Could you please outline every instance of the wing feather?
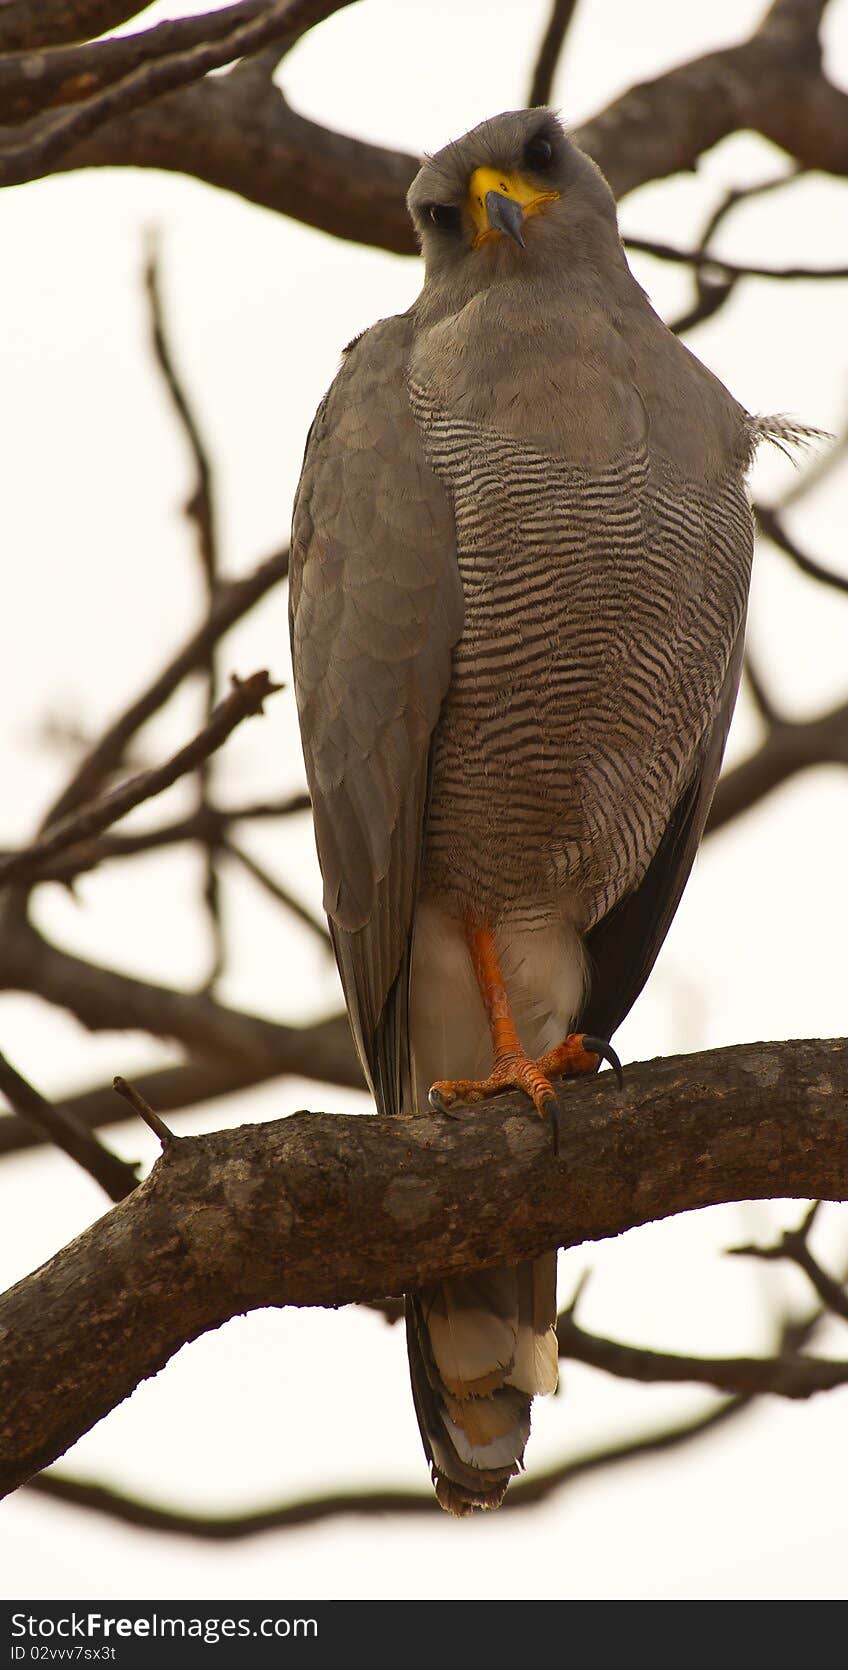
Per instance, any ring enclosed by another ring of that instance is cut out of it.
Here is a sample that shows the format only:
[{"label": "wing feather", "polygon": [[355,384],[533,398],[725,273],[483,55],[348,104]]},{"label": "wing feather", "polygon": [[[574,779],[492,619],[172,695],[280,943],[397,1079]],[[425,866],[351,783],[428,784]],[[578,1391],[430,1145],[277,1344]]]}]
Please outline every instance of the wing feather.
[{"label": "wing feather", "polygon": [[590,974],[589,995],[579,1024],[589,1033],[609,1039],[631,1009],[648,978],[671,925],[695,859],[717,783],[740,680],[744,642],[744,621],[738,632],[712,724],[706,732],[696,756],[693,772],[666,828],[664,836],[640,885],[611,911],[586,938]]},{"label": "wing feather", "polygon": [[450,677],[452,649],[462,630],[463,604],[452,505],[422,452],[405,385],[412,322],[402,317],[382,321],[354,343],[310,430],[294,512],[290,584],[290,617],[294,679],[328,919],[355,1039],[381,1111],[397,1111],[408,1066],[407,1005],[408,962],[426,806],[430,743]]}]

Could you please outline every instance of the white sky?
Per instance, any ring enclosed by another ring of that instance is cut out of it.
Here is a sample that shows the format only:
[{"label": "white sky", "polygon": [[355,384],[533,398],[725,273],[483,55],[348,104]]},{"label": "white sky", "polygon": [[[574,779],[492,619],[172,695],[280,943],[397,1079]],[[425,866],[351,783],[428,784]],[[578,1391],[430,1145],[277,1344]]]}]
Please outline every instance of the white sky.
[{"label": "white sky", "polygon": [[[120,171],[63,178],[5,192],[0,201],[0,314],[6,323],[0,420],[7,591],[0,669],[6,797],[0,842],[25,839],[69,764],[38,732],[48,717],[95,731],[161,664],[201,605],[196,563],[179,510],[190,484],[188,459],[150,362],[139,280],[144,227],[159,225],[174,343],[216,457],[226,569],[240,573],[285,539],[305,433],[345,341],[377,317],[407,307],[421,281],[417,263],[339,243],[188,180]],[[848,1501],[844,1436],[848,1391],[802,1406],[769,1401],[713,1441],[579,1484],[532,1514],[424,1524],[348,1521],[218,1549],[134,1532],[18,1494],[0,1509],[0,1589],[10,1595],[320,1598],[354,1596],[844,1596]],[[402,1334],[365,1315],[286,1312],[242,1317],[188,1348],[72,1450],[62,1467],[174,1505],[233,1511],[345,1486],[427,1485],[407,1382]],[[618,1039],[624,1060],[748,1039],[845,1033],[846,779],[833,770],[794,783],[705,849],[652,982]],[[296,107],[332,125],[411,150],[433,149],[486,115],[522,102],[546,4],[367,0],[311,35],[292,55],[282,80]],[[790,1273],[720,1259],[720,1249],[800,1213],[758,1204],[697,1214],[563,1257],[562,1296],[587,1264],[595,1271],[580,1314],[587,1327],[659,1348],[721,1354],[769,1349],[764,1292],[808,1298]],[[846,410],[845,286],[748,285],[691,344],[753,411],[783,410],[836,429]],[[149,977],[189,985],[205,972],[195,867],[187,854],[84,877],[75,903],[57,888],[41,890],[38,916],[62,944]],[[554,99],[575,124],[631,82],[748,32],[762,8],[745,0],[685,8],[665,0],[582,0]],[[752,593],[751,642],[781,698],[796,712],[814,712],[846,692],[848,603],[800,578],[777,553],[762,551]],[[240,875],[225,888],[234,963],[221,988],[225,999],[286,1019],[325,1013],[336,1000],[335,974],[310,938],[280,922]],[[704,1390],[631,1387],[565,1364],[563,1397],[536,1405],[529,1469],[709,1405]],[[0,1176],[0,1286],[23,1275],[104,1210],[97,1188],[60,1155],[6,1161]],[[93,1036],[31,999],[0,996],[0,1046],[48,1095],[172,1057],[138,1035]],[[846,261],[846,189],[816,177],[741,212],[722,235],[729,256],[825,264]],[[622,207],[623,228],[685,244],[724,187],[768,176],[781,163],[777,151],[749,135],[724,143],[692,176],[644,189]],[[237,733],[216,768],[223,798],[282,793],[302,782],[290,695]],[[206,1129],[311,1107],[365,1108],[364,1098],[290,1081],[202,1109],[180,1128]],[[285,605],[279,594],[227,640],[223,670],[288,672]],[[318,906],[321,897],[309,830],[254,830],[250,849]],[[844,565],[845,476],[810,501],[791,523],[826,562]],[[191,691],[143,734],[138,751],[155,760],[190,734],[198,709]],[[686,277],[642,259],[633,266],[666,316],[686,303]],[[833,0],[826,30],[833,75],[848,83],[848,3]],[[108,1135],[124,1155],[154,1159],[152,1138],[131,1123]],[[777,454],[758,466],[757,492],[779,493],[791,469]],[[757,741],[756,721],[743,703],[730,745],[736,759]],[[834,1253],[846,1237],[834,1207],[820,1242]],[[185,802],[180,788],[141,818],[156,822]],[[148,23],[185,6],[153,6]],[[827,1349],[847,1349],[834,1325]]]}]

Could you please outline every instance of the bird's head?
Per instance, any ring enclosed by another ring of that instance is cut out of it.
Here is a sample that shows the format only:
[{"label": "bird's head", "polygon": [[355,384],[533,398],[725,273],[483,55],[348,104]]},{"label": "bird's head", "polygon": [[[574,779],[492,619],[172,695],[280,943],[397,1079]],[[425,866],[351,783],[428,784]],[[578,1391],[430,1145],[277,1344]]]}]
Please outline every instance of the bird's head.
[{"label": "bird's head", "polygon": [[594,260],[600,247],[620,249],[614,200],[605,180],[590,159],[569,141],[557,116],[550,110],[536,109],[503,113],[484,122],[424,161],[406,199],[425,257],[427,279],[444,279],[473,289],[504,276],[533,273],[553,262],[560,268]]}]

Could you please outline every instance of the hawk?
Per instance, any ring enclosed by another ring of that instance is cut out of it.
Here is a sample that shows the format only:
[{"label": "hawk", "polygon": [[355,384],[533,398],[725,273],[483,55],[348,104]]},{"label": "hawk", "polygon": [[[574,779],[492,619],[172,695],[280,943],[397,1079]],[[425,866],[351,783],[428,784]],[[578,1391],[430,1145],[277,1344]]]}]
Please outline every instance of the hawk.
[{"label": "hawk", "polygon": [[[407,313],[380,321],[351,344],[309,432],[294,514],[289,595],[294,678],[326,910],[354,1037],[380,1113],[414,1113],[520,1088],[544,1116],[558,1075],[594,1070],[647,979],[680,900],[708,814],[738,688],[752,551],[752,522],[744,475],[765,422],[751,417],[658,318],[627,266],[612,195],[597,167],[569,141],[554,113],[538,108],[495,116],[424,162],[407,199],[425,259],[424,288]],[[407,1297],[407,1336],[414,1403],[439,1502],[455,1515],[498,1505],[523,1460],[533,1396],[556,1388],[555,1254],[433,1285]]]}]

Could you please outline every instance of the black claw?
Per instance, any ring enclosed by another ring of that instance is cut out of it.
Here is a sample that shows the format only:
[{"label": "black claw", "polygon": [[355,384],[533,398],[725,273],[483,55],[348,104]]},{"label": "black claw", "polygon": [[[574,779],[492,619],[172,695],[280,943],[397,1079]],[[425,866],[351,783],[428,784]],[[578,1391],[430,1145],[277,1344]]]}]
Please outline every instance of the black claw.
[{"label": "black claw", "polygon": [[585,1051],[598,1056],[610,1065],[616,1077],[619,1089],[623,1089],[624,1080],[622,1068],[619,1057],[609,1042],[584,1033],[582,1037],[582,1044]]}]

